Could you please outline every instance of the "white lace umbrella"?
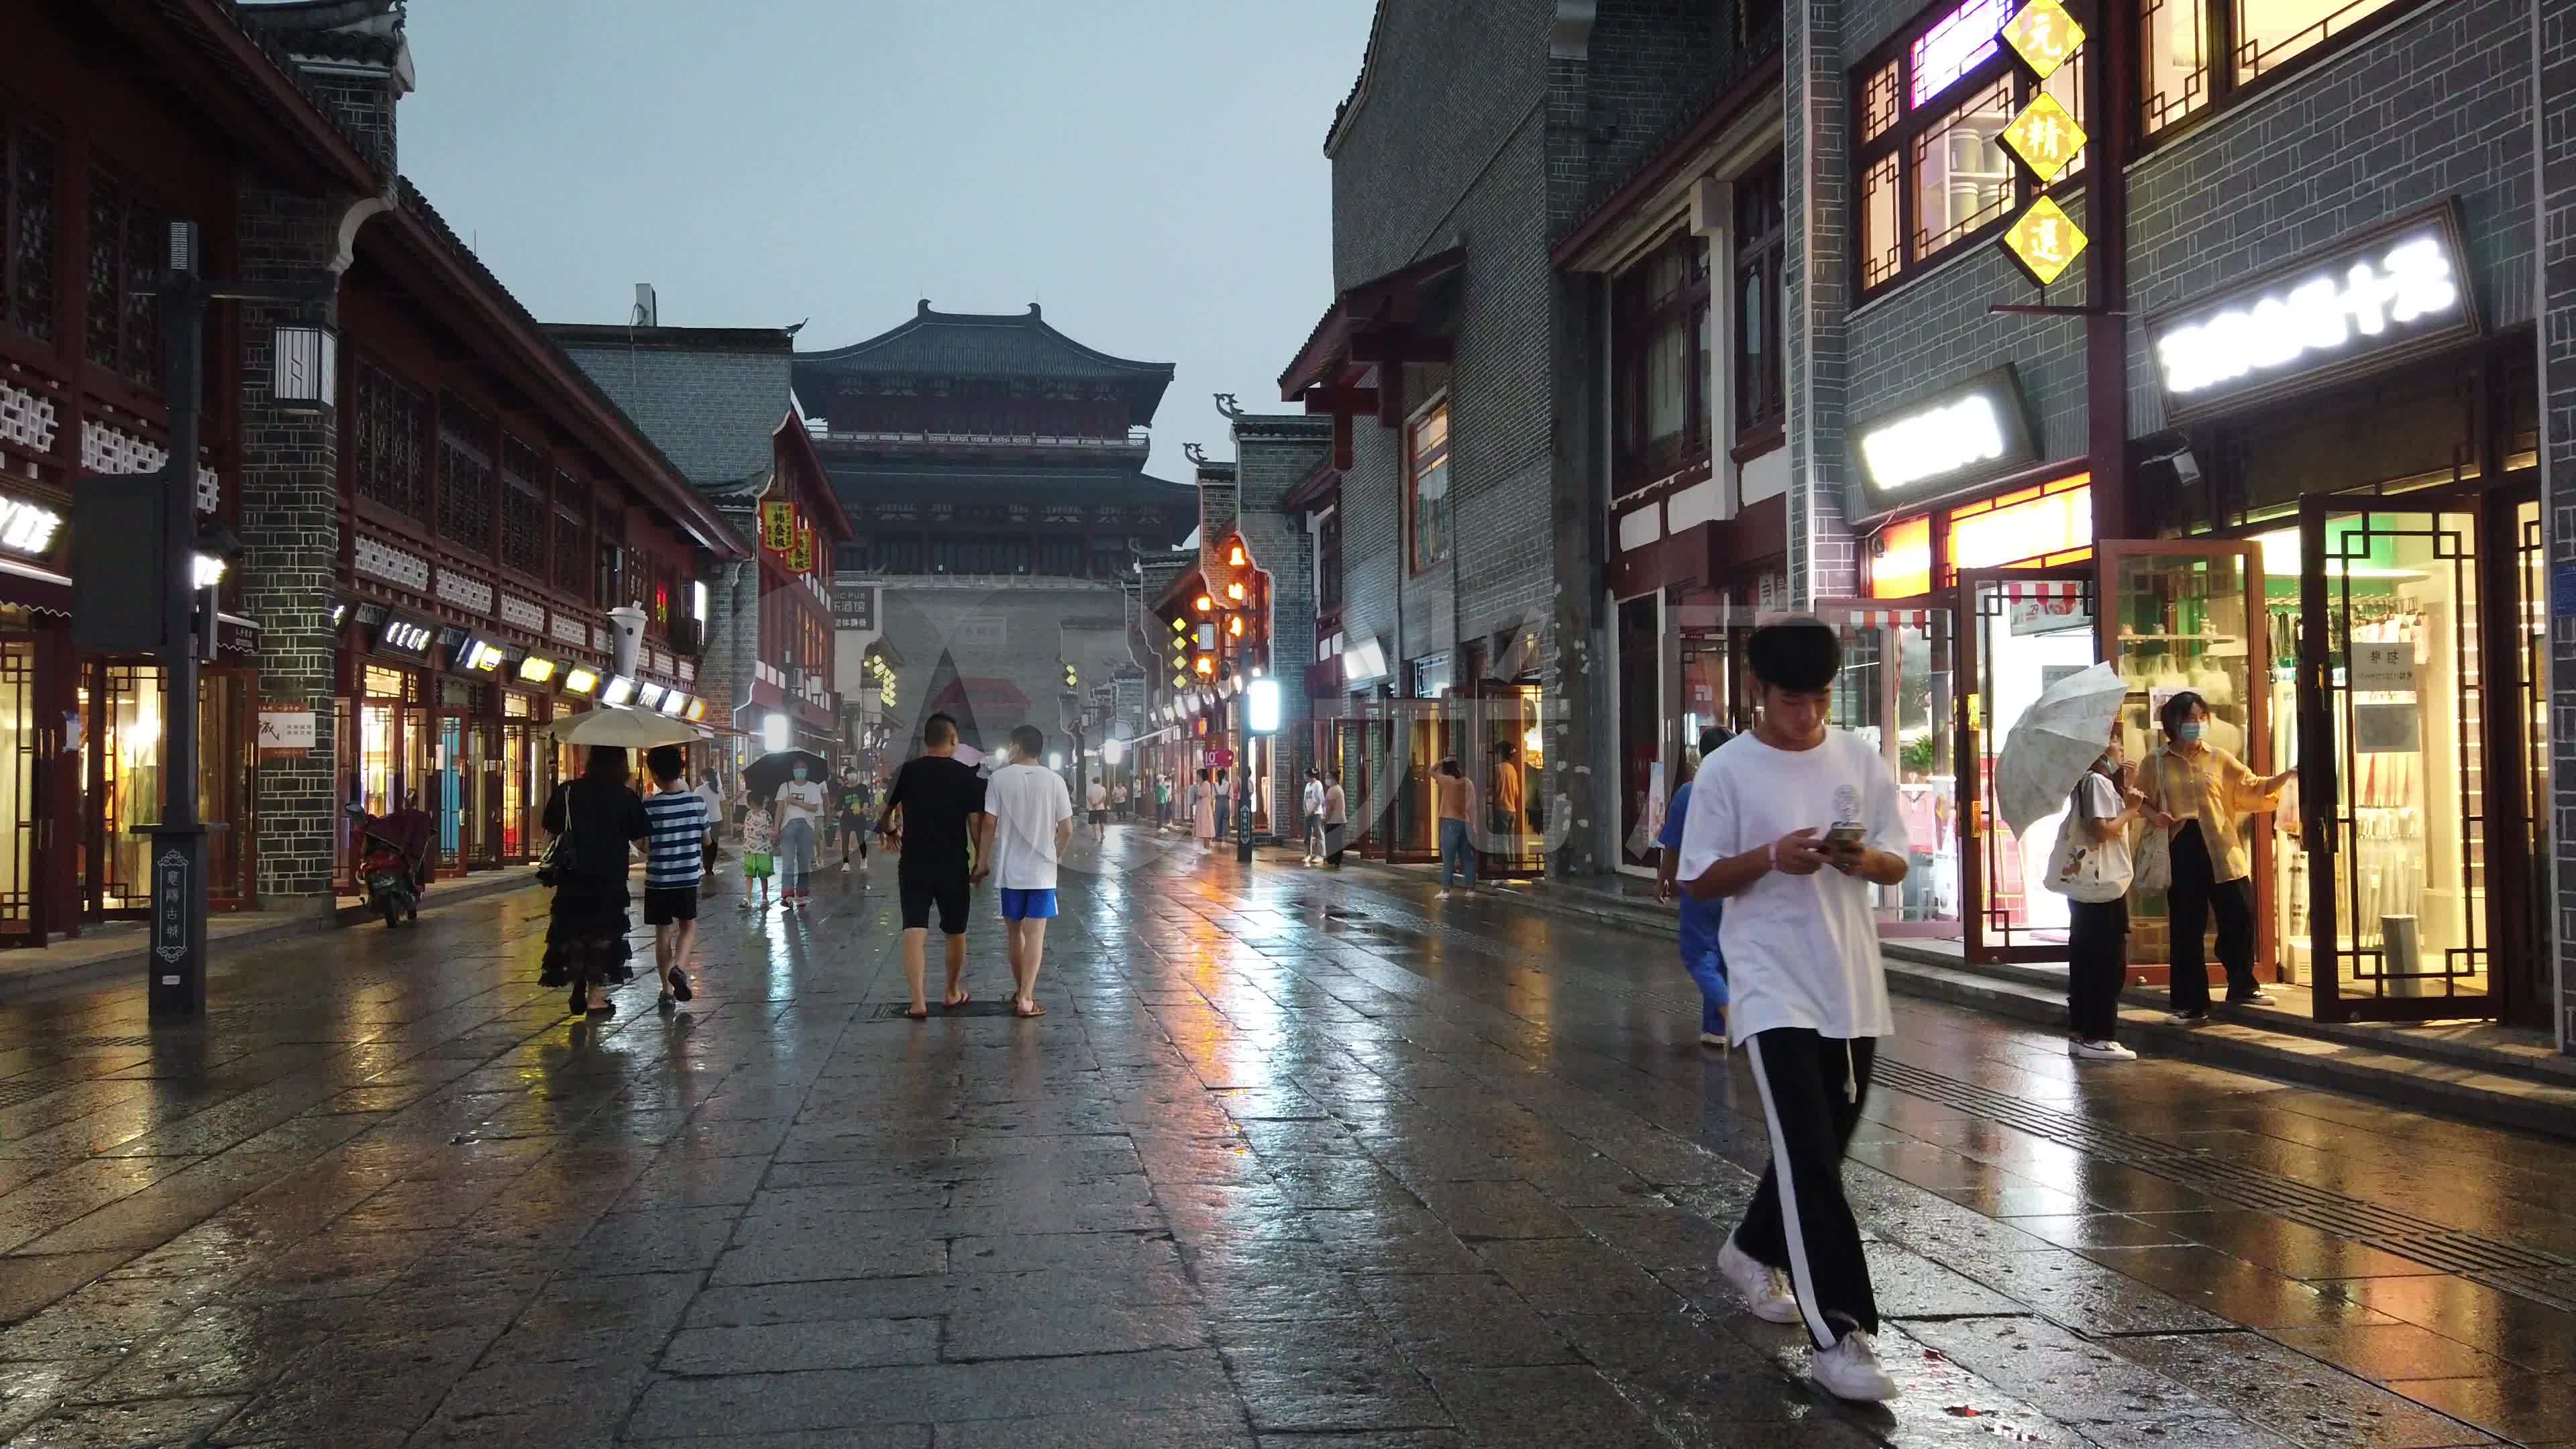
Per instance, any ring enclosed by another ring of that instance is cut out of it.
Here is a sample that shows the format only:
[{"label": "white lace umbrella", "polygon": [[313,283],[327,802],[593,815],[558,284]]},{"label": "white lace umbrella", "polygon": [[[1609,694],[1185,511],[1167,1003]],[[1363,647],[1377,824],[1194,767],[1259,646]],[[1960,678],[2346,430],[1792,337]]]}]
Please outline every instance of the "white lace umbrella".
[{"label": "white lace umbrella", "polygon": [[2001,815],[2016,835],[2026,835],[2033,825],[2062,809],[2078,781],[2105,750],[2112,724],[2128,691],[2127,684],[2109,664],[2097,663],[2048,687],[2013,723],[1996,766],[1995,799]]},{"label": "white lace umbrella", "polygon": [[703,730],[685,721],[649,711],[619,706],[600,706],[553,721],[548,730],[561,742],[583,746],[610,746],[645,750],[659,745],[686,745],[698,743],[708,737]]}]

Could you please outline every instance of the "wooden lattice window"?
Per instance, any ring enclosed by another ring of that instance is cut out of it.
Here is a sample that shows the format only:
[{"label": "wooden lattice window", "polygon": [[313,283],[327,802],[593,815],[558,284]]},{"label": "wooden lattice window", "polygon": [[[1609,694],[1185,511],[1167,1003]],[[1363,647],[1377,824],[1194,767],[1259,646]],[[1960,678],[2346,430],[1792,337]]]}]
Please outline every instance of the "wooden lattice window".
[{"label": "wooden lattice window", "polygon": [[603,609],[613,607],[622,601],[623,579],[627,564],[626,552],[623,546],[624,522],[622,510],[603,507],[597,515],[596,545],[594,551],[593,598],[595,606]]},{"label": "wooden lattice window", "polygon": [[360,362],[356,369],[352,415],[352,478],[356,496],[413,518],[423,517],[427,495],[424,478],[428,408],[426,396],[370,363]]},{"label": "wooden lattice window", "polygon": [[88,277],[86,295],[86,356],[90,362],[147,388],[160,387],[160,317],[157,300],[143,280],[164,265],[166,226],[165,215],[108,174],[93,169],[90,180]]},{"label": "wooden lattice window", "polygon": [[591,565],[588,526],[589,492],[586,486],[566,472],[557,471],[554,482],[553,582],[558,589],[577,598],[585,596]]},{"label": "wooden lattice window", "polygon": [[56,151],[53,141],[20,121],[0,116],[0,322],[48,343],[55,338],[56,248]]},{"label": "wooden lattice window", "polygon": [[501,529],[501,557],[505,570],[523,577],[542,577],[546,562],[545,521],[547,507],[543,489],[544,468],[533,448],[515,438],[504,438],[502,454]]},{"label": "wooden lattice window", "polygon": [[494,545],[496,474],[492,453],[494,431],[492,422],[450,394],[442,400],[439,422],[439,530],[442,536],[465,552],[479,556],[490,555]]}]

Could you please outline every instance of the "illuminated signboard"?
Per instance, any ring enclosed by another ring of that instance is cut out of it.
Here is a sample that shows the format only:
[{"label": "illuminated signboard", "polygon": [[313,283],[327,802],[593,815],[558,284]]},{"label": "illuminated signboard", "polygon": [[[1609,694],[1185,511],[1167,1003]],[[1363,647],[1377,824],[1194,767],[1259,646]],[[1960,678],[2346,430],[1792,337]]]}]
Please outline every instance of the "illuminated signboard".
[{"label": "illuminated signboard", "polygon": [[660,712],[665,716],[676,717],[682,716],[692,703],[691,698],[680,690],[673,689],[666,692],[665,696],[659,707]]},{"label": "illuminated signboard", "polygon": [[542,685],[552,681],[559,667],[557,662],[547,657],[531,654],[522,660],[518,670],[518,677],[525,682]]},{"label": "illuminated signboard", "polygon": [[2466,272],[2455,211],[2447,201],[2435,210],[2396,220],[2317,258],[2301,259],[2219,298],[2159,313],[2147,322],[2169,416],[2177,419],[2390,367],[2432,348],[2478,334],[2482,326]]},{"label": "illuminated signboard", "polygon": [[505,659],[505,651],[499,644],[477,637],[467,639],[463,649],[454,657],[457,666],[477,672],[490,673],[496,672]]},{"label": "illuminated signboard", "polygon": [[34,557],[45,555],[51,548],[62,522],[61,516],[54,511],[20,499],[0,497],[0,548],[19,555]]},{"label": "illuminated signboard", "polygon": [[599,688],[600,678],[598,672],[587,667],[575,665],[565,671],[561,688],[564,694],[588,697]]},{"label": "illuminated signboard", "polygon": [[2013,365],[2007,363],[1957,386],[1864,420],[1853,428],[1853,464],[1857,485],[1850,500],[1854,517],[1874,517],[2017,471],[2037,461],[2036,448]]},{"label": "illuminated signboard", "polygon": [[375,651],[416,659],[425,659],[434,640],[434,632],[430,626],[396,615],[389,615],[377,631]]},{"label": "illuminated signboard", "polygon": [[2031,0],[2003,27],[2002,36],[2038,79],[2046,81],[2084,44],[2085,31],[2057,0]]},{"label": "illuminated signboard", "polygon": [[611,676],[602,688],[599,696],[601,704],[611,706],[623,706],[632,702],[636,696],[638,681],[626,676]]},{"label": "illuminated signboard", "polygon": [[2056,281],[2089,246],[2089,239],[2052,197],[2041,196],[2009,226],[2001,242],[2006,251],[2038,285],[2044,287]]},{"label": "illuminated signboard", "polygon": [[658,709],[668,692],[663,685],[647,682],[639,685],[635,691],[635,703],[646,709]]}]

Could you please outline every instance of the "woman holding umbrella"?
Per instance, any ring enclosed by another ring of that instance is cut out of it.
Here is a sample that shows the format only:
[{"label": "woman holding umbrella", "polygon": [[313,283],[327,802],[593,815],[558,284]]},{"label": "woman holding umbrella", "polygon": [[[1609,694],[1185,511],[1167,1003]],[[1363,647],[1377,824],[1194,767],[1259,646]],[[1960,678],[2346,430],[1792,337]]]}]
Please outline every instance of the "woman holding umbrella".
[{"label": "woman holding umbrella", "polygon": [[541,824],[556,842],[548,857],[554,891],[540,985],[571,987],[569,1010],[577,1015],[613,1013],[606,986],[630,978],[626,886],[629,845],[644,839],[649,826],[642,801],[630,786],[627,750],[617,745],[591,745],[581,777],[558,786],[546,806]]}]

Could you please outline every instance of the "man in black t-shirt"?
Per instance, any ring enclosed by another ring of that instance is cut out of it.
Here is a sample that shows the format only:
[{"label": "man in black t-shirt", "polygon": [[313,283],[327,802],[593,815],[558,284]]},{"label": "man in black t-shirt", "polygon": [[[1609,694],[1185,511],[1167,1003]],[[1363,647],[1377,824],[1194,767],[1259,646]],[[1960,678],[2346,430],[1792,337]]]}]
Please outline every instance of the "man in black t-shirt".
[{"label": "man in black t-shirt", "polygon": [[[959,741],[953,718],[936,712],[924,723],[925,754],[904,764],[888,791],[878,828],[898,853],[898,883],[903,922],[905,963],[912,995],[909,1016],[926,1020],[926,940],[932,910],[935,904],[946,941],[947,989],[943,1004],[954,1009],[972,999],[962,986],[967,919],[976,867],[969,862],[970,843],[985,808],[985,781],[955,756]],[[900,829],[891,825],[899,811]]]}]

